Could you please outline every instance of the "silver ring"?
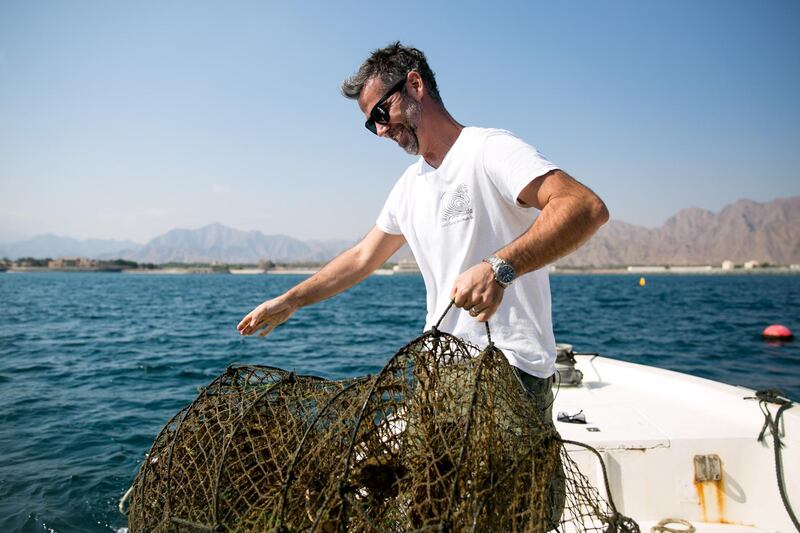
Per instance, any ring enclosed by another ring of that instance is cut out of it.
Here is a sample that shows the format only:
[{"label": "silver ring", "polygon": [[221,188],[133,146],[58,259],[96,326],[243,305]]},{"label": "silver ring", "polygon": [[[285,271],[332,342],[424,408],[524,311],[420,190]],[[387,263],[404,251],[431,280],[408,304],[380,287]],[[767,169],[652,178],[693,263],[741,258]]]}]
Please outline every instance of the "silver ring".
[{"label": "silver ring", "polygon": [[475,317],[480,313],[474,305],[469,311],[469,314],[474,317]]}]

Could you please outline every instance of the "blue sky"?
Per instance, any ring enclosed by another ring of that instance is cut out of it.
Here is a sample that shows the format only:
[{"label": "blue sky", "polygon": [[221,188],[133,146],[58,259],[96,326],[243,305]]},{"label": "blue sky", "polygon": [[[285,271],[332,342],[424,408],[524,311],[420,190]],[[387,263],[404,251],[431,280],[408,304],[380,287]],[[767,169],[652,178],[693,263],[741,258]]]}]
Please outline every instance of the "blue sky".
[{"label": "blue sky", "polygon": [[0,3],[0,242],[50,232],[66,236],[146,240],[174,227],[196,227],[216,221],[238,228],[309,238],[355,238],[369,230],[395,180],[413,160],[393,144],[368,134],[356,104],[339,96],[338,87],[371,50],[397,39],[424,50],[435,72],[446,106],[460,123],[511,129],[605,198],[614,219],[657,227],[680,208],[694,206],[715,210],[742,197],[761,201],[800,194],[800,71],[798,67],[800,3],[794,1],[544,2],[369,2],[36,2],[6,0]]}]

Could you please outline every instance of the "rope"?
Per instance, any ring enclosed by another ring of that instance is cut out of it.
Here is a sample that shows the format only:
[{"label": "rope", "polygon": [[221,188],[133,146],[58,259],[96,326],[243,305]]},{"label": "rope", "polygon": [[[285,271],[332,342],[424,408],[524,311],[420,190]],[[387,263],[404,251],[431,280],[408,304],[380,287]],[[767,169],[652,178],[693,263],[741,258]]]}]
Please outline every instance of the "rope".
[{"label": "rope", "polygon": [[[455,304],[455,300],[451,300],[449,304],[440,317],[436,323],[432,328],[432,332],[439,333],[439,328],[446,315]],[[487,319],[485,323],[486,331],[488,342],[488,346],[493,346],[489,324]]]},{"label": "rope", "polygon": [[432,328],[434,331],[438,331],[441,323],[447,314],[450,310],[455,304],[455,300],[451,300],[450,304],[449,304],[436,323]]},{"label": "rope", "polygon": [[[594,454],[600,463],[608,503],[614,513],[609,518],[609,531],[628,533],[639,533],[639,527],[632,519],[620,513],[615,505],[609,482],[608,475],[605,463],[600,453],[593,447],[587,444],[576,441],[561,439],[562,444],[570,444],[579,446],[588,450]],[[666,530],[666,533],[693,533],[693,530],[688,532],[684,531],[678,531]]]},{"label": "rope", "polygon": [[130,496],[133,491],[134,486],[132,484],[122,497],[119,502],[118,506],[119,512],[124,515],[128,515],[128,509],[126,505],[128,500]]},{"label": "rope", "polygon": [[[756,396],[744,399],[759,399],[759,406],[765,417],[765,421],[757,440],[763,443],[766,437],[766,430],[769,429],[773,437],[773,446],[775,457],[775,464],[777,483],[782,502],[795,528],[800,532],[800,524],[790,504],[786,490],[783,470],[781,450],[784,446],[780,439],[780,423],[783,412],[793,406],[793,402],[783,395],[781,391],[774,389],[756,391]],[[774,419],[769,409],[769,403],[780,405],[774,417]]]},{"label": "rope", "polygon": [[[683,519],[667,518],[660,521],[655,525],[651,527],[651,533],[693,533],[697,530],[689,521]],[[686,526],[685,529],[680,529],[667,527],[667,524],[678,524]]]},{"label": "rope", "polygon": [[618,515],[619,513],[613,500],[607,472],[605,464],[601,455],[595,448],[587,444],[581,442],[563,439],[560,440],[564,444],[570,444],[585,448],[594,454],[600,463],[607,497],[608,497],[608,502],[615,515]]}]

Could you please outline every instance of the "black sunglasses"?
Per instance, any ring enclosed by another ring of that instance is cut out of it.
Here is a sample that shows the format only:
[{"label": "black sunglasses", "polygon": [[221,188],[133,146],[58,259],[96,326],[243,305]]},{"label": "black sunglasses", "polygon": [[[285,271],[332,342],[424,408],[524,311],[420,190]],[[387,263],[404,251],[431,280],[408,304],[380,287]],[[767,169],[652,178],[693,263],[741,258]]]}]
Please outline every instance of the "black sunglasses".
[{"label": "black sunglasses", "polygon": [[569,415],[568,413],[564,412],[559,412],[557,416],[557,421],[561,422],[577,424],[587,424],[586,416],[582,410],[577,413],[573,415]]},{"label": "black sunglasses", "polygon": [[389,97],[402,88],[406,82],[406,77],[403,77],[403,79],[393,86],[373,107],[370,112],[370,118],[365,122],[365,126],[368,130],[377,135],[377,124],[387,125],[389,121],[389,111],[383,107],[383,105]]}]

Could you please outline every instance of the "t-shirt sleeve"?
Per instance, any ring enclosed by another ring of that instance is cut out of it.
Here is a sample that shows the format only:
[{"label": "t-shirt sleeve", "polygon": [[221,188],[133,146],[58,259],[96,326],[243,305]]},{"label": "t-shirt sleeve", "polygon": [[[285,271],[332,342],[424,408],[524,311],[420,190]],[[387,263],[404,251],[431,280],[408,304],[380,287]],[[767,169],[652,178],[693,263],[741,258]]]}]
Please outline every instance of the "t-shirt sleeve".
[{"label": "t-shirt sleeve", "polygon": [[394,186],[387,199],[376,221],[376,226],[385,233],[395,235],[403,235],[398,220],[398,212],[401,207],[403,184],[402,176]]},{"label": "t-shirt sleeve", "polygon": [[496,133],[490,133],[485,140],[483,160],[484,170],[505,199],[510,203],[520,207],[524,207],[517,200],[523,189],[534,179],[554,170],[558,171],[559,167],[546,159],[532,146],[526,143],[511,133],[499,129]]}]

